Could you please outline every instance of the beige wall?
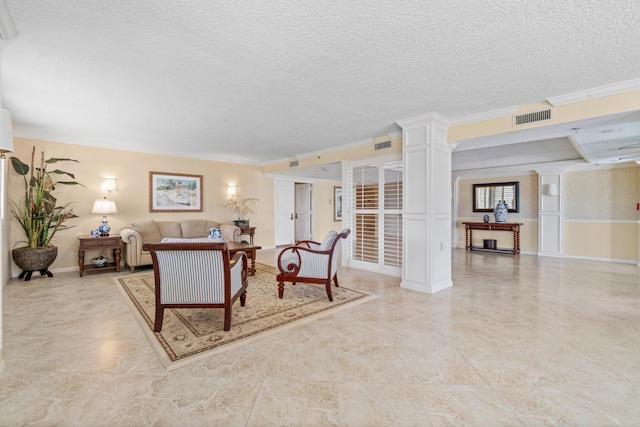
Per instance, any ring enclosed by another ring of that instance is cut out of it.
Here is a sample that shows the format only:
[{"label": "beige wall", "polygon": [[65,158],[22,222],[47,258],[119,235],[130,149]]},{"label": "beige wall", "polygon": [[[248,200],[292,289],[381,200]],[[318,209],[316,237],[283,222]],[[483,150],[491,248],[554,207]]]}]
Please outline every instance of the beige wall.
[{"label": "beige wall", "polygon": [[[514,223],[522,223],[521,232],[521,251],[525,253],[537,253],[538,249],[538,186],[537,175],[529,174],[530,175],[503,176],[496,178],[461,179],[458,183],[457,240],[457,247],[465,248],[465,229],[462,223],[471,221],[482,222],[485,213],[473,212],[472,203],[472,185],[482,183],[507,182],[519,181],[519,197],[520,207],[518,213],[509,212],[507,216],[507,222]],[[513,234],[508,232],[487,232],[475,230],[473,234],[474,246],[482,246],[482,239],[489,238],[497,240],[498,248],[513,248]],[[493,213],[488,213],[493,223],[494,219]]]},{"label": "beige wall", "polygon": [[[61,204],[70,202],[79,218],[69,220],[69,224],[75,224],[75,228],[57,233],[54,240],[59,249],[58,257],[51,268],[60,270],[77,269],[77,236],[86,235],[100,224],[101,216],[90,213],[93,201],[106,195],[100,191],[104,176],[117,178],[118,191],[108,197],[116,202],[118,213],[107,218],[114,234],[134,222],[152,219],[160,220],[201,219],[210,219],[222,222],[230,222],[236,219],[231,211],[223,206],[226,196],[227,184],[236,183],[238,198],[255,197],[259,199],[250,218],[252,225],[257,227],[255,242],[266,247],[273,246],[274,239],[273,228],[273,179],[265,176],[260,167],[193,159],[147,154],[42,141],[14,138],[15,151],[12,155],[26,163],[30,162],[31,150],[34,144],[39,158],[39,151],[44,150],[45,159],[54,157],[77,159],[79,163],[60,163],[60,169],[74,173],[78,182],[86,186],[57,186],[55,194]],[[149,213],[149,171],[203,175],[203,212]],[[8,197],[13,200],[21,199],[24,187],[22,180],[8,164]],[[24,234],[16,222],[12,221],[10,242],[10,248],[24,240]],[[18,267],[12,264],[12,274],[20,273]],[[95,255],[87,253],[87,257]]]},{"label": "beige wall", "polygon": [[640,216],[636,208],[640,191],[640,168],[635,164],[628,167],[569,172],[564,174],[564,196],[565,218],[564,224],[565,234],[564,239],[565,255],[570,256],[628,261],[639,261],[638,244],[639,229],[638,224]]},{"label": "beige wall", "polygon": [[[628,262],[637,262],[640,258],[638,241],[640,233],[638,222],[640,214],[636,209],[640,192],[640,166],[633,164],[624,167],[595,169],[565,172],[562,194],[564,202],[564,256],[571,257],[601,259]],[[477,183],[520,181],[520,213],[508,213],[507,221],[523,223],[521,235],[521,250],[525,253],[538,253],[538,175],[530,175],[461,180],[458,184],[458,200],[457,247],[465,247],[465,231],[461,221],[482,221],[483,213],[472,213],[472,184]],[[510,233],[500,232],[485,232],[473,231],[475,245],[481,246],[483,238],[497,239],[499,247],[511,247]]]},{"label": "beige wall", "polygon": [[332,230],[340,232],[342,228],[342,224],[340,221],[336,222],[333,220],[334,216],[333,212],[334,206],[333,202],[334,192],[334,187],[341,186],[341,182],[334,182],[320,181],[315,184],[316,188],[316,211],[315,234],[314,239],[319,241],[322,240],[327,233]]}]

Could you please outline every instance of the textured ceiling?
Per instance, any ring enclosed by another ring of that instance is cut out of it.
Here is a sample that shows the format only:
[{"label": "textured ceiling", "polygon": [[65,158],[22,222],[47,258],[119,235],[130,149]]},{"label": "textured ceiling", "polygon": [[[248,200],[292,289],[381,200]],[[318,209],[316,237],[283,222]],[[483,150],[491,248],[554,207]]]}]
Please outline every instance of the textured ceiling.
[{"label": "textured ceiling", "polygon": [[2,106],[12,112],[16,135],[86,145],[255,164],[263,164],[397,132],[395,121],[434,111],[452,119],[511,106],[536,103],[551,97],[639,78],[640,65],[640,3],[636,0],[598,1],[541,0],[533,2],[494,0],[462,0],[451,2],[429,0],[279,1],[174,1],[86,0],[80,1],[6,0],[19,36],[0,42],[2,58]]}]

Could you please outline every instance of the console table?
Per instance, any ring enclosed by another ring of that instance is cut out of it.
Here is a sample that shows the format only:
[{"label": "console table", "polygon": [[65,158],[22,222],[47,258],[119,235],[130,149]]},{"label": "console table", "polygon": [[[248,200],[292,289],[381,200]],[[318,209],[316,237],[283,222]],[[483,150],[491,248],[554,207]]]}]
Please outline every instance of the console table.
[{"label": "console table", "polygon": [[[465,238],[465,249],[468,250],[489,251],[507,253],[512,253],[515,255],[520,253],[520,227],[523,223],[495,223],[473,222],[464,222],[466,235]],[[513,249],[488,248],[482,247],[476,247],[472,245],[472,230],[474,230],[508,231],[513,233]]]}]

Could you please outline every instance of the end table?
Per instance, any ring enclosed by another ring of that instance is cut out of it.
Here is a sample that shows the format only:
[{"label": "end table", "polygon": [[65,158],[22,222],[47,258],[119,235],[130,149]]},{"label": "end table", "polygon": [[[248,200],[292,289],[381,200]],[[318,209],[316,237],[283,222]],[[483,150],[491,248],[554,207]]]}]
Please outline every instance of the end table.
[{"label": "end table", "polygon": [[[120,272],[121,248],[122,241],[120,235],[110,235],[112,236],[103,237],[79,236],[79,245],[78,256],[79,274],[81,278],[86,267],[89,271],[107,271],[114,270]],[[109,249],[113,250],[113,254],[114,262],[111,262],[102,267],[97,267],[92,264],[84,264],[85,252],[88,249]]]}]

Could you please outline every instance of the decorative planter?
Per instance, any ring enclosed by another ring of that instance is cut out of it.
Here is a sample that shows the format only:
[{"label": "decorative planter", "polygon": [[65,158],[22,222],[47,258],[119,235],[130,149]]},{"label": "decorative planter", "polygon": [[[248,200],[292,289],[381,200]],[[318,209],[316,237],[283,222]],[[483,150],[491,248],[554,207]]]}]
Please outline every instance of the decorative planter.
[{"label": "decorative planter", "polygon": [[243,221],[237,220],[233,222],[235,223],[235,225],[239,227],[249,227],[249,221]]},{"label": "decorative planter", "polygon": [[55,261],[59,249],[55,247],[46,247],[32,248],[26,247],[14,249],[12,251],[12,257],[17,266],[24,271],[19,275],[19,279],[24,277],[26,281],[30,280],[31,276],[34,271],[39,271],[42,275],[46,275],[49,277],[53,277],[53,275],[48,269],[51,264]]}]

